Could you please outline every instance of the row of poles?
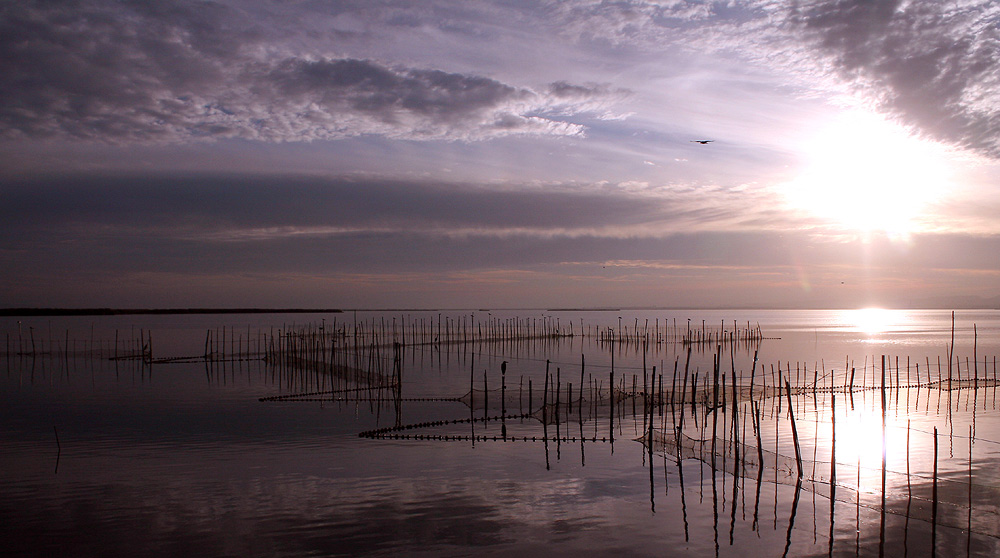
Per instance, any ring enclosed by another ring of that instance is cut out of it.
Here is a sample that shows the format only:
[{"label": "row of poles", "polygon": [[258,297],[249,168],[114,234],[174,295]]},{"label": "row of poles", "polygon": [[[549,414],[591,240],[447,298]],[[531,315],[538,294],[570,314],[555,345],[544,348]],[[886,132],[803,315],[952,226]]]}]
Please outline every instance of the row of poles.
[{"label": "row of poles", "polygon": [[64,330],[64,337],[55,336],[50,329],[47,336],[36,335],[34,327],[23,328],[19,322],[17,335],[13,336],[10,332],[5,333],[4,353],[8,358],[15,357],[36,358],[51,357],[83,357],[113,360],[143,360],[148,362],[153,359],[153,351],[152,331],[144,329],[131,329],[127,335],[115,329],[114,339],[103,339],[95,337],[93,327],[88,339],[71,338],[69,329]]},{"label": "row of poles", "polygon": [[[651,375],[643,373],[643,391],[628,390],[625,378],[616,379],[612,370],[607,384],[616,388],[604,392],[591,376],[589,383],[584,381],[585,358],[581,355],[579,386],[589,385],[589,394],[582,387],[576,392],[570,382],[563,384],[559,367],[553,374],[547,362],[541,397],[541,406],[535,410],[531,378],[528,382],[528,413],[523,410],[523,376],[518,388],[517,399],[522,405],[517,413],[508,413],[508,406],[507,362],[501,363],[500,387],[489,390],[488,377],[484,375],[482,391],[475,388],[475,371],[470,376],[470,390],[466,401],[473,413],[477,407],[474,402],[478,397],[482,402],[483,416],[405,425],[399,425],[362,432],[361,437],[378,438],[458,441],[537,441],[546,443],[546,466],[549,462],[548,443],[555,442],[557,455],[560,443],[580,440],[582,456],[583,444],[587,442],[610,442],[613,453],[617,416],[620,425],[624,417],[625,401],[631,400],[633,417],[637,415],[636,404],[640,405],[643,419],[641,440],[648,445],[651,463],[655,437],[658,442],[673,438],[679,468],[684,457],[680,440],[685,416],[684,408],[690,403],[694,420],[700,415],[705,426],[710,413],[712,421],[709,449],[703,446],[699,459],[709,465],[712,471],[729,470],[737,477],[746,475],[748,454],[756,449],[758,484],[763,475],[765,458],[761,434],[764,414],[760,400],[751,398],[748,403],[741,395],[736,375],[731,375],[729,383],[720,368],[721,352],[716,358],[713,369],[711,387],[702,398],[692,397],[688,400],[685,391],[678,396],[665,397],[663,374],[657,375],[655,366]],[[780,396],[771,395],[780,416],[783,398],[792,435],[795,469],[785,471],[796,481],[796,501],[803,482],[818,482],[816,475],[816,447],[813,451],[812,472],[806,475],[802,445],[797,425],[801,418],[795,415],[796,404],[791,382],[786,378],[779,378]],[[830,392],[831,425],[830,474],[827,481],[831,486],[831,515],[838,483],[836,447],[836,392]],[[588,422],[599,422],[597,407],[607,405],[608,436],[584,435],[583,411],[589,403]],[[933,489],[931,521],[935,538],[938,524],[938,434],[935,426],[933,436],[934,446],[932,482]],[[526,417],[541,420],[542,436],[508,435],[508,421],[523,422]],[[887,380],[891,369],[882,357],[880,385],[883,443],[885,439],[886,426],[887,392],[891,389]],[[884,555],[886,500],[886,455],[883,446],[881,500],[879,508],[881,514],[880,555]],[[411,433],[408,431],[460,424],[471,425],[472,435]],[[501,423],[501,435],[475,434],[475,423],[487,423],[491,420]],[[741,413],[745,424],[748,411],[756,447],[741,442]],[[578,418],[580,425],[580,437],[560,431],[563,419]],[[666,433],[667,421],[662,421],[660,430],[654,425],[657,412],[663,417],[664,408],[669,408],[673,417],[673,432]],[[771,453],[776,484],[780,483],[778,476],[782,458],[777,445],[779,436],[775,435],[775,451]],[[969,489],[969,525],[971,534],[972,479],[971,448],[973,431],[970,424]],[[718,437],[720,412],[729,408],[729,428],[723,426],[722,437]],[[907,424],[907,490],[910,497],[910,431]],[[502,409],[499,415],[489,415],[489,397],[494,397]],[[720,451],[717,444],[730,449],[732,469],[726,467],[727,451]],[[724,461],[721,468],[715,459],[720,455]],[[555,426],[555,437],[549,434],[549,426]],[[861,468],[860,461],[856,472],[860,483]],[[681,407],[679,416],[672,414],[676,407]],[[731,393],[727,407],[726,392]],[[702,439],[705,432],[702,425]]]},{"label": "row of poles", "polygon": [[[524,341],[550,338],[583,337],[596,339],[603,343],[636,344],[649,345],[667,343],[702,344],[710,345],[735,341],[746,343],[758,342],[764,339],[760,326],[747,323],[744,328],[734,321],[730,329],[723,320],[718,329],[710,328],[703,319],[700,327],[692,326],[690,319],[686,325],[678,325],[676,320],[645,319],[641,324],[637,317],[631,326],[620,319],[617,327],[596,325],[548,316],[524,318],[514,317],[494,317],[489,313],[484,319],[473,314],[454,317],[440,314],[436,317],[379,317],[368,320],[346,320],[335,317],[332,321],[282,328],[286,335],[317,336],[359,346],[375,343],[387,347],[397,343],[401,345],[455,344],[484,341]],[[242,344],[242,334],[234,328],[209,331],[206,337],[205,355],[220,354],[228,349],[230,353],[239,352],[234,343]],[[247,330],[246,346],[249,351],[252,346],[258,352],[282,334],[275,335],[273,328],[269,336],[272,341],[261,340],[265,333],[259,331],[255,337]]]}]

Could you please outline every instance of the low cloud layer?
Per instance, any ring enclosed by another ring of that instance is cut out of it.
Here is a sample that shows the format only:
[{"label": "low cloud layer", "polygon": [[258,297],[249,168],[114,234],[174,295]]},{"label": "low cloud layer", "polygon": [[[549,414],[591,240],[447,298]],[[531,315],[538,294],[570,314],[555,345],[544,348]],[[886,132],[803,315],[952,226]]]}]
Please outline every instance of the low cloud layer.
[{"label": "low cloud layer", "polygon": [[515,189],[493,189],[467,184],[445,184],[438,181],[396,181],[350,178],[317,178],[293,175],[256,176],[243,174],[130,175],[95,175],[0,181],[0,248],[22,249],[34,241],[59,242],[88,237],[157,237],[189,242],[293,241],[363,235],[423,236],[460,241],[489,238],[499,241],[515,238],[530,240],[561,238],[660,238],[672,234],[696,231],[728,221],[738,230],[740,219],[776,217],[766,212],[750,212],[737,201],[726,202],[727,191],[669,192],[653,193],[614,184],[529,186]]},{"label": "low cloud layer", "polygon": [[187,141],[193,138],[239,138],[275,142],[335,139],[365,135],[404,139],[475,140],[518,134],[568,136],[584,134],[584,125],[566,119],[604,106],[624,93],[603,85],[556,83],[538,91],[480,76],[341,56],[288,54],[274,36],[278,31],[258,27],[249,14],[215,3],[172,3],[168,6],[83,1],[54,4],[46,2],[9,3],[0,8],[0,136],[8,138],[73,138],[114,143]]},{"label": "low cloud layer", "polygon": [[[793,215],[761,210],[751,213],[737,201],[726,204],[724,191],[710,199],[678,193],[657,197],[610,187],[583,190],[556,187],[500,191],[454,184],[282,176],[258,177],[243,175],[133,176],[100,176],[0,182],[0,261],[10,270],[38,267],[54,272],[62,268],[99,268],[156,271],[242,270],[263,273],[279,270],[324,273],[334,270],[371,271],[496,268],[510,266],[622,260],[671,261],[688,265],[788,265],[792,259],[817,264],[827,260],[861,266],[858,240],[821,240],[798,228]],[[940,249],[924,264],[976,266],[997,240],[994,236],[965,252]],[[912,253],[876,239],[870,246],[888,262],[900,267]],[[771,220],[772,228],[740,226],[740,219]],[[928,237],[918,242],[924,251],[949,243]],[[718,223],[733,222],[731,228],[718,227]]]}]

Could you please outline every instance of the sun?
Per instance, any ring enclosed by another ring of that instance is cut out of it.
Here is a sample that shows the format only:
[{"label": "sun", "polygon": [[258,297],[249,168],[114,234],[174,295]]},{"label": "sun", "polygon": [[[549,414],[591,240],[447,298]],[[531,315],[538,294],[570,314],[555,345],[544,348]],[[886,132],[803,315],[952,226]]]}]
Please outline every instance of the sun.
[{"label": "sun", "polygon": [[794,211],[804,211],[831,227],[867,235],[880,231],[891,238],[907,239],[912,233],[921,231],[921,215],[949,189],[949,175],[945,148],[939,144],[916,137],[903,127],[875,114],[857,110],[840,114],[831,122],[806,139],[800,147],[804,160],[802,172],[785,187],[786,200]]}]

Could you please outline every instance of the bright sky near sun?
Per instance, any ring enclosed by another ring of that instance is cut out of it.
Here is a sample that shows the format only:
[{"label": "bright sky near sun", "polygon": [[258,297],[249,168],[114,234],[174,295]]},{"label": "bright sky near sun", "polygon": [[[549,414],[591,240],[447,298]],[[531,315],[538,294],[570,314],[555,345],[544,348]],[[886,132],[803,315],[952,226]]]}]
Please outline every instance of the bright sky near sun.
[{"label": "bright sky near sun", "polygon": [[860,232],[868,239],[872,234],[883,233],[895,240],[908,241],[911,235],[935,228],[932,221],[922,221],[925,216],[934,215],[934,204],[942,201],[959,187],[954,176],[960,168],[945,145],[915,137],[905,128],[869,112],[845,112],[836,113],[832,122],[822,126],[801,147],[803,165],[798,175],[786,185],[785,195],[792,207],[803,210],[847,232]]},{"label": "bright sky near sun", "polygon": [[0,11],[0,306],[321,306],[325,307],[778,306],[782,307],[971,306],[1000,304],[1000,66],[1000,6],[990,1],[925,2],[840,0],[699,2],[678,0],[562,1],[138,1],[7,2]]}]

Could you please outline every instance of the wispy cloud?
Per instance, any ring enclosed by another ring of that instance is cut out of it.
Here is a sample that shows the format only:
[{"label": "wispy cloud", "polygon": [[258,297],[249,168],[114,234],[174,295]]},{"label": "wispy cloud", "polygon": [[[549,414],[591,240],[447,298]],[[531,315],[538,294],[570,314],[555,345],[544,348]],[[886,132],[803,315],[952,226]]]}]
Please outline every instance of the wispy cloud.
[{"label": "wispy cloud", "polygon": [[797,4],[789,11],[787,20],[807,42],[826,55],[840,76],[855,83],[884,109],[931,136],[1000,157],[1000,26],[1000,6],[993,2],[980,1],[946,2],[870,2],[858,0],[823,0]]},{"label": "wispy cloud", "polygon": [[549,4],[547,9],[566,35],[581,41],[603,41],[616,48],[671,52],[674,59],[687,59],[720,66],[741,60],[750,62],[760,71],[773,74],[776,84],[797,91],[797,96],[869,104],[911,126],[918,133],[994,157],[1000,155],[1000,6],[989,0],[963,0],[955,2],[840,0],[746,0],[727,3],[655,1],[605,2],[582,0]]},{"label": "wispy cloud", "polygon": [[673,30],[695,21],[704,20],[713,16],[714,6],[712,2],[680,0],[627,0],[619,2],[607,2],[599,0],[575,0],[569,1],[549,0],[544,3],[544,15],[547,20],[555,22],[559,33],[577,40],[590,41],[603,41],[616,46],[647,46],[654,40],[661,40]]},{"label": "wispy cloud", "polygon": [[749,0],[740,4],[745,18],[715,20],[687,38],[699,48],[751,62],[780,76],[787,87],[797,88],[799,96],[823,98],[835,103],[849,102],[867,104],[899,120],[918,133],[993,157],[1000,157],[1000,64],[1000,7],[987,0],[967,0],[959,2],[934,2],[843,0]]}]

